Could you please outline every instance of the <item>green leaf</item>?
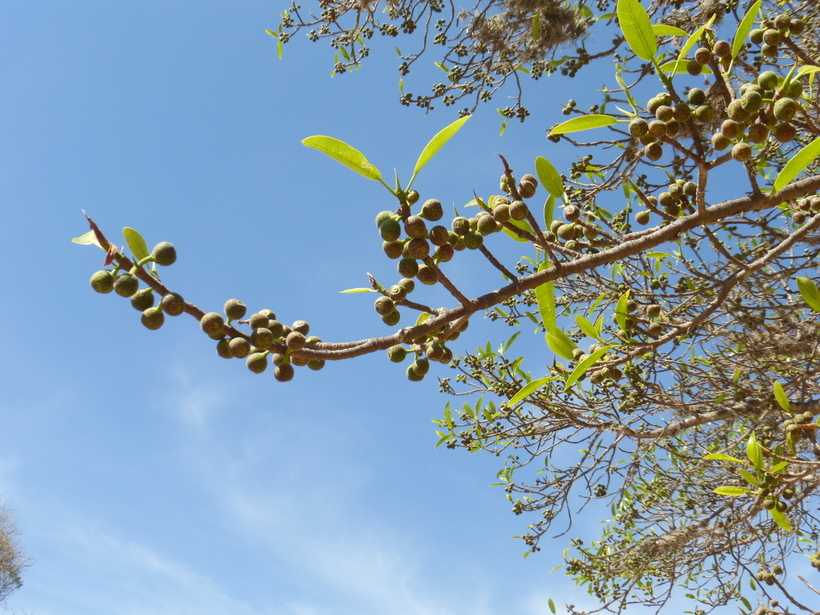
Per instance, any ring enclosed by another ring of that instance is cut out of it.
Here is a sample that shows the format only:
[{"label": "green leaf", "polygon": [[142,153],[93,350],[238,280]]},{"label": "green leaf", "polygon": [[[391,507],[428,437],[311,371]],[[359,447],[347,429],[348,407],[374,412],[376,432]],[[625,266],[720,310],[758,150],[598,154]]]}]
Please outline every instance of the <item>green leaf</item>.
[{"label": "green leaf", "polygon": [[471,116],[468,115],[458,119],[437,133],[423,149],[416,163],[412,176],[408,185],[408,189],[418,173],[436,154],[458,131],[461,127]]},{"label": "green leaf", "polygon": [[762,471],[763,469],[763,453],[754,433],[753,431],[748,438],[746,452],[747,456],[757,470]]},{"label": "green leaf", "polygon": [[417,318],[415,326],[418,326],[422,324],[428,319],[431,317],[431,314],[427,312],[422,312]]},{"label": "green leaf", "polygon": [[535,289],[535,293],[542,322],[547,332],[555,330],[556,326],[556,316],[554,292],[554,285],[551,280],[539,286]]},{"label": "green leaf", "polygon": [[278,39],[278,34],[271,30],[267,29],[264,31],[274,38]]},{"label": "green leaf", "polygon": [[554,216],[554,207],[556,198],[552,195],[550,195],[545,202],[544,206],[543,219],[544,217],[545,228],[549,228]]},{"label": "green leaf", "polygon": [[283,57],[283,43],[281,39],[279,39],[277,43],[277,53],[278,59],[282,59]]},{"label": "green leaf", "polygon": [[576,315],[576,322],[583,333],[588,337],[602,341],[596,328],[591,322],[582,315]]},{"label": "green leaf", "polygon": [[656,36],[689,36],[688,32],[676,27],[668,25],[660,24],[655,24],[651,26],[653,34]]},{"label": "green leaf", "polygon": [[541,17],[541,12],[542,11],[538,10],[535,15],[533,20],[532,37],[533,41],[537,41],[540,39]]},{"label": "green leaf", "polygon": [[548,600],[548,608],[550,609],[551,613],[555,614],[556,612],[556,608],[553,600],[551,598],[549,599]]},{"label": "green leaf", "polygon": [[784,513],[779,511],[775,508],[768,511],[777,525],[787,532],[792,532],[792,527],[787,517]]},{"label": "green leaf", "polygon": [[820,313],[820,290],[816,284],[811,279],[804,277],[797,277],[796,280],[799,292],[808,305],[816,312]]},{"label": "green leaf", "polygon": [[626,321],[628,313],[627,310],[627,305],[632,290],[627,290],[619,299],[616,306],[616,310],[615,314],[617,323],[620,329],[625,331],[627,330]]},{"label": "green leaf", "polygon": [[774,192],[779,191],[804,170],[820,155],[820,136],[798,151],[788,162],[779,173],[774,182],[773,187]]},{"label": "green leaf", "polygon": [[350,289],[347,289],[339,292],[344,294],[349,293],[359,293],[368,292],[372,293],[377,291],[371,288],[354,288]]},{"label": "green leaf", "polygon": [[820,71],[820,66],[814,66],[804,65],[799,68],[797,74],[798,76],[802,76],[808,74],[812,74]]},{"label": "green leaf", "polygon": [[553,377],[548,376],[530,382],[519,390],[506,404],[511,407],[525,399],[526,397],[551,381]]},{"label": "green leaf", "polygon": [[736,463],[746,464],[746,461],[730,455],[722,453],[714,453],[703,456],[703,460],[716,460],[738,462]]},{"label": "green leaf", "polygon": [[368,162],[364,155],[359,151],[340,140],[331,137],[318,135],[305,138],[302,142],[303,145],[316,149],[367,178],[376,181],[381,181],[381,175],[378,169]]},{"label": "green leaf", "polygon": [[547,136],[559,135],[574,132],[582,131],[612,125],[618,121],[615,117],[608,115],[596,114],[584,116],[574,118],[561,123],[556,126],[549,132]]},{"label": "green leaf", "polygon": [[636,113],[636,109],[637,105],[635,100],[632,94],[629,90],[624,79],[623,80],[622,72],[618,70],[615,75],[617,81],[625,95],[629,103],[632,108],[633,113]]},{"label": "green leaf", "polygon": [[98,247],[102,248],[99,243],[95,234],[94,231],[90,231],[78,237],[72,238],[72,242],[82,245],[95,245]]},{"label": "green leaf", "polygon": [[146,242],[139,232],[132,228],[128,227],[123,227],[123,235],[134,257],[138,262],[145,258],[150,254],[147,248]]},{"label": "green leaf", "polygon": [[756,477],[752,473],[747,470],[743,469],[739,469],[738,471],[741,476],[751,485],[755,487],[759,487],[759,483]]},{"label": "green leaf", "polygon": [[738,26],[732,45],[732,59],[735,59],[745,44],[747,38],[756,20],[762,1],[758,0],[748,10]]},{"label": "green leaf", "polygon": [[779,380],[773,383],[773,389],[775,398],[778,403],[782,409],[788,412],[790,409],[790,404],[787,396]]},{"label": "green leaf", "polygon": [[566,391],[585,373],[597,362],[599,358],[605,354],[609,348],[602,348],[596,351],[579,363],[567,379],[564,389]]},{"label": "green leaf", "polygon": [[617,7],[617,15],[622,32],[629,46],[638,57],[646,61],[652,61],[657,53],[657,44],[649,16],[638,0],[618,0]]},{"label": "green leaf", "polygon": [[578,346],[560,329],[556,328],[552,331],[548,331],[545,336],[548,345],[553,352],[559,356],[567,360],[572,360],[574,359],[572,351]]},{"label": "green leaf", "polygon": [[560,175],[554,166],[544,157],[538,156],[535,161],[535,166],[536,172],[541,183],[547,190],[549,194],[557,198],[562,198],[565,191],[563,181]]},{"label": "green leaf", "polygon": [[734,497],[742,496],[751,493],[750,489],[746,488],[739,487],[733,486],[721,486],[713,490],[716,494]]}]

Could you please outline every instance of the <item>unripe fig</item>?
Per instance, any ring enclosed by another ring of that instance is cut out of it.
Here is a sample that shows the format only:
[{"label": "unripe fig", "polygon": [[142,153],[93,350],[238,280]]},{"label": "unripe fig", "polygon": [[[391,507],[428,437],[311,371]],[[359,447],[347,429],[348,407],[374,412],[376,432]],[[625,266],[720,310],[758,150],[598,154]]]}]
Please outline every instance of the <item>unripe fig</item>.
[{"label": "unripe fig", "polygon": [[161,242],[153,248],[151,255],[153,259],[158,265],[165,266],[171,266],[176,260],[177,256],[175,247],[170,242]]},{"label": "unripe fig", "polygon": [[727,116],[731,119],[740,122],[747,120],[751,114],[743,108],[742,100],[737,99],[730,102],[726,109]]},{"label": "unripe fig", "polygon": [[437,221],[441,219],[443,215],[443,208],[441,202],[435,199],[428,199],[422,206],[420,215],[427,220],[432,221]]},{"label": "unripe fig", "polygon": [[291,326],[291,330],[299,332],[306,336],[308,335],[310,328],[309,323],[303,320],[298,320],[293,322]]},{"label": "unripe fig", "polygon": [[502,223],[507,222],[510,218],[509,208],[509,204],[504,203],[496,205],[493,210],[493,217],[498,223]]},{"label": "unripe fig", "polygon": [[247,358],[251,351],[251,344],[244,338],[241,337],[231,338],[228,344],[230,355],[236,358]]},{"label": "unripe fig", "polygon": [[94,273],[91,278],[90,281],[92,288],[97,292],[103,294],[109,293],[113,290],[115,281],[112,272],[107,270],[101,270]]},{"label": "unripe fig", "polygon": [[430,367],[429,360],[424,357],[417,357],[411,366],[413,366],[416,371],[425,376],[429,371]]},{"label": "unripe fig", "polygon": [[418,264],[416,260],[412,258],[402,258],[398,263],[397,267],[398,273],[404,277],[415,277],[418,271]]},{"label": "unripe fig", "polygon": [[674,113],[673,118],[679,122],[686,122],[691,118],[693,113],[692,108],[687,104],[682,102],[675,105],[674,109]]},{"label": "unripe fig", "polygon": [[465,234],[470,231],[470,224],[468,219],[464,217],[460,216],[455,218],[454,218],[451,224],[451,227],[456,234],[460,236]]},{"label": "unripe fig", "polygon": [[663,153],[663,149],[660,143],[655,142],[647,145],[644,149],[644,155],[651,161],[657,161],[662,157]]},{"label": "unripe fig", "polygon": [[436,225],[430,229],[429,234],[429,239],[431,243],[435,246],[440,246],[445,244],[449,242],[449,232],[444,226],[440,225]]},{"label": "unripe fig", "polygon": [[636,213],[635,219],[638,224],[645,225],[649,223],[650,217],[650,212],[646,210],[643,210]]},{"label": "unripe fig", "polygon": [[325,359],[310,359],[307,364],[308,368],[314,371],[319,371],[324,368],[325,364]]},{"label": "unripe fig", "polygon": [[377,313],[381,315],[386,315],[394,311],[395,307],[393,300],[388,297],[382,296],[375,300],[374,307]]},{"label": "unripe fig", "polygon": [[789,121],[794,117],[797,111],[797,104],[793,99],[786,97],[777,100],[774,106],[774,116],[780,121]]},{"label": "unripe fig", "polygon": [[465,247],[471,250],[475,250],[479,248],[483,245],[483,237],[478,233],[472,231],[466,234],[465,234],[463,238]]},{"label": "unripe fig", "polygon": [[211,335],[221,334],[224,327],[224,320],[221,314],[215,312],[205,313],[200,322],[200,325],[202,329],[206,334]]},{"label": "unripe fig", "polygon": [[758,123],[750,125],[746,132],[746,141],[753,143],[762,143],[769,137],[769,128],[764,124]]},{"label": "unripe fig", "polygon": [[418,192],[414,190],[411,190],[406,193],[406,201],[408,205],[414,205],[419,200],[420,196]]},{"label": "unripe fig", "polygon": [[428,242],[424,239],[415,238],[417,239],[411,239],[406,245],[406,253],[410,258],[417,259],[423,259],[430,255],[430,247]]},{"label": "unripe fig", "polygon": [[452,259],[454,255],[455,249],[450,243],[439,246],[436,247],[434,255],[438,262],[448,262]]},{"label": "unripe fig", "polygon": [[409,381],[413,382],[417,382],[423,380],[424,374],[419,373],[414,367],[415,364],[411,364],[411,365],[407,367],[406,374]]},{"label": "unripe fig", "polygon": [[759,28],[757,29],[753,29],[749,34],[749,38],[752,43],[759,45],[763,42],[763,38],[764,30]]},{"label": "unripe fig", "polygon": [[269,318],[264,314],[257,312],[250,317],[248,321],[249,326],[253,329],[262,328],[268,328],[269,322]]},{"label": "unripe fig", "polygon": [[124,297],[131,297],[139,290],[139,280],[135,275],[128,273],[121,273],[114,282],[113,287],[117,295]]},{"label": "unripe fig", "polygon": [[674,115],[674,110],[670,107],[665,105],[661,105],[656,109],[655,113],[655,117],[660,121],[667,122],[673,119]]},{"label": "unripe fig", "polygon": [[510,217],[514,220],[524,220],[529,215],[529,210],[526,204],[522,201],[515,201],[509,205],[509,211]]},{"label": "unripe fig", "polygon": [[712,57],[712,50],[705,47],[700,47],[695,51],[694,55],[694,59],[699,63],[703,65],[708,63]]},{"label": "unripe fig", "polygon": [[761,54],[766,57],[771,58],[776,58],[778,55],[778,47],[774,45],[770,45],[764,42],[764,43],[761,47]]},{"label": "unripe fig", "polygon": [[391,218],[394,218],[396,214],[391,211],[383,211],[376,215],[375,222],[378,229],[384,221]]},{"label": "unripe fig", "polygon": [[750,160],[752,156],[752,152],[751,148],[747,143],[743,142],[739,142],[733,146],[731,153],[732,157],[736,160],[742,162],[746,162]]},{"label": "unripe fig", "polygon": [[148,309],[144,310],[141,317],[141,321],[143,325],[150,330],[156,330],[160,328],[164,322],[164,314],[159,307],[149,307]]},{"label": "unripe fig", "polygon": [[694,58],[687,61],[686,67],[687,73],[693,76],[700,75],[703,71],[703,65]]},{"label": "unripe fig", "polygon": [[652,136],[656,137],[660,137],[664,136],[667,132],[667,127],[666,123],[659,120],[654,120],[649,123],[649,131]]},{"label": "unripe fig", "polygon": [[771,28],[764,31],[763,38],[764,44],[776,47],[781,41],[781,35],[779,31],[773,28]]},{"label": "unripe fig", "polygon": [[404,225],[405,232],[409,238],[425,238],[427,231],[424,219],[416,215],[411,215],[405,220]]},{"label": "unripe fig", "polygon": [[713,107],[709,105],[704,104],[696,107],[694,114],[695,120],[701,123],[708,123],[713,120],[715,115],[715,111]]},{"label": "unripe fig", "polygon": [[641,118],[636,117],[630,121],[629,126],[629,131],[632,136],[638,138],[642,137],[648,133],[648,122]]},{"label": "unripe fig", "polygon": [[387,257],[393,260],[398,258],[402,255],[404,247],[404,242],[396,240],[398,241],[385,241],[382,246],[384,252]]},{"label": "unripe fig", "polygon": [[391,326],[395,326],[400,320],[400,313],[398,310],[394,310],[394,311],[388,314],[382,316],[382,320],[386,325]]},{"label": "unripe fig", "polygon": [[727,41],[723,40],[717,40],[713,45],[712,49],[714,53],[718,56],[722,58],[729,56],[731,53],[731,45]]},{"label": "unripe fig", "polygon": [[570,222],[574,222],[578,220],[580,216],[580,210],[576,206],[572,205],[568,205],[563,208],[563,215],[566,220]]},{"label": "unripe fig", "polygon": [[392,218],[388,218],[381,223],[379,227],[379,233],[384,241],[395,241],[401,236],[401,226],[398,220]]},{"label": "unripe fig", "polygon": [[230,321],[243,319],[247,311],[246,305],[242,302],[236,299],[229,299],[224,305],[223,311]]},{"label": "unripe fig", "polygon": [[531,183],[537,187],[538,185],[538,181],[536,177],[531,174],[526,174],[521,177],[520,181],[523,182]]},{"label": "unripe fig", "polygon": [[268,364],[267,353],[265,352],[261,352],[255,353],[249,355],[246,360],[246,365],[249,370],[256,374],[262,374],[266,369]]},{"label": "unripe fig", "polygon": [[272,332],[266,328],[256,328],[251,334],[251,343],[258,348],[262,349],[266,349],[273,344],[275,338]]},{"label": "unripe fig", "polygon": [[757,76],[757,84],[766,90],[774,90],[777,86],[779,82],[779,76],[773,71],[766,71]]},{"label": "unripe fig", "polygon": [[688,91],[687,98],[689,103],[697,106],[705,104],[706,96],[704,90],[697,88],[692,88]]},{"label": "unripe fig", "polygon": [[234,358],[230,351],[228,338],[223,338],[218,341],[216,347],[217,355],[223,358],[227,359]]},{"label": "unripe fig", "polygon": [[712,147],[716,150],[722,150],[728,148],[730,144],[730,140],[721,132],[717,132],[712,135],[711,140]]},{"label": "unripe fig", "polygon": [[[282,382],[288,382],[294,378],[295,372],[293,365],[289,364],[281,364],[283,365],[276,366],[274,370],[274,376],[277,381]],[[318,361],[321,365],[318,367],[312,367],[312,369],[320,369],[324,365],[324,361]],[[309,367],[311,362],[308,362]]]},{"label": "unripe fig", "polygon": [[792,141],[796,136],[796,128],[791,124],[787,122],[783,122],[776,125],[773,130],[773,134],[778,141],[782,143],[786,143]]},{"label": "unripe fig", "polygon": [[391,286],[388,290],[388,295],[390,299],[397,303],[402,301],[405,299],[407,292],[404,286],[398,285]]},{"label": "unripe fig", "polygon": [[478,219],[477,230],[481,235],[485,236],[496,232],[497,228],[497,223],[494,217],[488,214],[489,215],[482,216]]},{"label": "unripe fig", "polygon": [[398,344],[391,347],[387,349],[387,355],[390,361],[395,363],[399,363],[403,362],[407,355],[407,351],[405,347],[400,344]]},{"label": "unripe fig", "polygon": [[153,306],[154,304],[154,295],[152,289],[148,288],[140,290],[131,297],[131,304],[137,311],[143,311]]},{"label": "unripe fig", "polygon": [[533,197],[536,191],[536,184],[530,182],[522,181],[518,186],[518,191],[519,195],[523,198],[529,198]]},{"label": "unripe fig", "polygon": [[433,285],[437,283],[438,279],[438,268],[426,265],[422,265],[419,269],[417,274],[417,278],[422,284],[429,285]]},{"label": "unripe fig", "polygon": [[652,304],[647,307],[647,315],[651,318],[656,318],[660,315],[661,311],[661,307],[656,304]]},{"label": "unripe fig", "polygon": [[575,239],[575,231],[574,227],[570,224],[562,224],[558,229],[557,236],[561,239],[567,241]]},{"label": "unripe fig", "polygon": [[184,312],[185,304],[183,297],[179,293],[170,292],[163,296],[160,302],[160,307],[168,316],[176,316],[180,315]]},{"label": "unripe fig", "polygon": [[759,111],[763,105],[763,98],[759,92],[753,90],[749,90],[740,98],[743,109],[750,113],[755,113]]}]

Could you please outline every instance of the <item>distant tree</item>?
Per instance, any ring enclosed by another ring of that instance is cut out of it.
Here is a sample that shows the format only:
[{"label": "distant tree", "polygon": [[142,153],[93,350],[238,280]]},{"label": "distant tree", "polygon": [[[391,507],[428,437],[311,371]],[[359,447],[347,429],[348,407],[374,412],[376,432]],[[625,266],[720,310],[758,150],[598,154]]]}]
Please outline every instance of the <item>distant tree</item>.
[{"label": "distant tree", "polygon": [[[166,315],[193,315],[223,358],[241,358],[257,374],[273,363],[275,380],[290,381],[299,366],[320,370],[326,361],[343,360],[382,350],[395,362],[409,361],[407,378],[421,381],[434,361],[450,365],[454,375],[438,379],[441,390],[465,401],[447,404],[438,424],[439,445],[506,456],[498,478],[516,513],[531,519],[522,539],[531,554],[553,533],[568,534],[580,514],[608,516],[599,540],[569,539],[565,572],[613,613],[638,604],[662,609],[675,591],[688,596],[698,614],[734,603],[745,613],[819,612],[786,586],[786,582],[820,595],[806,579],[785,570],[800,552],[818,569],[820,451],[816,439],[820,407],[820,291],[816,283],[820,251],[820,133],[816,93],[818,8],[814,2],[656,2],[647,10],[636,0],[600,3],[596,12],[585,5],[489,1],[462,15],[451,8],[442,28],[466,25],[443,43],[449,65],[457,66],[457,45],[464,44],[471,67],[453,78],[458,94],[487,92],[524,66],[533,66],[558,46],[543,42],[541,31],[555,14],[575,24],[564,40],[582,39],[590,27],[611,35],[615,77],[594,107],[583,111],[570,99],[561,111],[569,118],[548,131],[550,140],[572,143],[579,155],[563,175],[545,158],[536,159],[532,174],[516,175],[502,157],[499,193],[481,197],[464,188],[474,215],[456,216],[444,226],[442,204],[411,189],[417,174],[468,119],[466,115],[441,131],[423,151],[407,183],[390,186],[359,151],[330,137],[309,137],[305,142],[388,189],[395,204],[375,217],[386,257],[397,260],[398,281],[354,290],[378,294],[373,307],[393,334],[334,344],[312,336],[306,321],[284,326],[270,309],[247,315],[244,303],[229,299],[222,312],[204,312],[169,289],[152,270],[175,262],[174,246],[161,243],[150,253],[137,231],[125,229],[130,258],[97,228],[75,241],[97,244],[107,252],[106,269],[91,277],[94,290],[130,297],[148,329],[159,329]],[[286,30],[317,28],[314,37],[329,37],[343,56],[338,73],[366,56],[362,42],[377,31],[391,36],[397,20],[408,33],[421,23],[427,37],[443,5],[429,2],[388,3],[384,19],[377,3],[322,1],[318,17],[295,6],[277,35],[282,43]],[[448,262],[464,249],[482,253],[488,269],[486,293],[469,298],[447,274]],[[485,315],[517,333],[456,358],[448,345],[464,331],[473,316]],[[546,367],[542,356],[515,356],[512,344],[529,325],[555,356]],[[430,307],[415,287],[440,284],[453,298],[449,307]],[[580,56],[562,56],[541,70],[575,73]],[[495,246],[517,241],[522,253],[517,263],[504,262]],[[490,22],[499,37],[482,39],[480,28]],[[419,314],[400,329],[402,312]]]},{"label": "distant tree", "polygon": [[4,602],[13,592],[21,587],[22,583],[21,575],[24,568],[31,565],[30,559],[23,553],[17,537],[19,533],[15,521],[13,514],[7,507],[0,505],[0,603]]}]

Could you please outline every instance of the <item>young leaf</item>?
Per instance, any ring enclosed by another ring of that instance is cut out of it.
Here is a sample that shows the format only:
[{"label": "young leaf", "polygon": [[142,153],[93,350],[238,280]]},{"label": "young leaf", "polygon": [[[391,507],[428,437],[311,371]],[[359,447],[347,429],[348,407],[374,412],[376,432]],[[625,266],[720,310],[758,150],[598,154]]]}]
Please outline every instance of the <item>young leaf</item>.
[{"label": "young leaf", "polygon": [[552,331],[548,331],[545,336],[548,345],[553,352],[559,356],[567,360],[573,360],[573,350],[578,346],[560,329],[556,328]]},{"label": "young leaf", "polygon": [[367,161],[364,155],[359,151],[340,140],[331,137],[318,135],[305,138],[302,142],[303,145],[316,149],[367,178],[376,181],[381,181],[381,175],[378,169]]},{"label": "young leaf", "polygon": [[647,61],[652,61],[657,53],[657,44],[649,16],[638,0],[618,0],[617,5],[618,20],[625,39],[632,50],[640,59]]},{"label": "young leaf", "polygon": [[566,391],[585,373],[597,362],[599,358],[605,354],[608,348],[601,348],[590,355],[585,359],[579,363],[567,379],[564,389]]},{"label": "young leaf", "polygon": [[568,133],[581,131],[608,126],[618,121],[614,116],[599,114],[593,114],[574,118],[561,123],[556,126],[549,132],[547,136],[559,135]]},{"label": "young leaf", "polygon": [[776,400],[782,409],[788,412],[790,409],[790,404],[787,396],[780,382],[776,380],[773,384],[774,395]]},{"label": "young leaf", "polygon": [[713,453],[704,456],[703,459],[706,460],[711,460],[730,461],[738,463],[745,464],[745,461],[736,457],[727,454],[721,453]]},{"label": "young leaf", "polygon": [[376,291],[370,288],[351,288],[353,289],[348,289],[341,291],[340,292],[340,293],[345,294],[354,293],[371,292],[376,292]]},{"label": "young leaf", "polygon": [[713,490],[716,494],[734,497],[742,496],[751,493],[750,489],[746,488],[731,486],[721,486]]},{"label": "young leaf", "polygon": [[544,157],[538,156],[535,161],[535,166],[536,172],[541,183],[547,190],[549,194],[557,198],[562,198],[565,191],[563,181],[555,167]]},{"label": "young leaf", "polygon": [[102,248],[99,243],[93,230],[78,237],[72,238],[72,242],[82,245],[95,245],[98,247]]},{"label": "young leaf", "polygon": [[763,0],[757,0],[749,9],[738,26],[733,42],[731,59],[735,59],[745,44],[747,37],[751,30],[756,20],[762,1]]},{"label": "young leaf", "polygon": [[796,280],[799,292],[808,305],[816,312],[820,313],[820,290],[817,286],[811,279],[804,277],[797,277]]},{"label": "young leaf", "polygon": [[743,469],[739,469],[738,471],[741,476],[751,485],[755,487],[759,487],[759,483],[756,477],[752,473],[747,470]]},{"label": "young leaf", "polygon": [[547,332],[552,331],[556,328],[556,314],[555,309],[554,286],[551,280],[535,288],[535,293],[542,321]]},{"label": "young leaf", "polygon": [[780,172],[776,178],[773,185],[773,191],[776,192],[780,190],[810,165],[820,154],[820,136],[798,151],[787,163]]},{"label": "young leaf", "polygon": [[788,519],[784,513],[779,511],[775,508],[768,511],[777,525],[782,529],[787,532],[792,532],[792,527]]},{"label": "young leaf", "polygon": [[627,306],[631,291],[627,290],[619,299],[616,306],[616,320],[620,329],[625,331],[627,328],[626,323],[627,313]]},{"label": "young leaf", "polygon": [[546,229],[549,228],[554,216],[554,209],[556,197],[552,195],[550,195],[545,202],[544,207],[544,211],[543,216]]},{"label": "young leaf", "polygon": [[535,15],[533,20],[532,37],[533,41],[537,41],[540,39],[541,17],[541,12],[542,11],[538,10]]},{"label": "young leaf", "polygon": [[416,163],[412,176],[408,185],[408,189],[418,173],[435,155],[458,131],[461,127],[471,116],[468,115],[458,119],[437,133],[425,147],[421,153]]},{"label": "young leaf", "polygon": [[551,599],[552,598],[548,599],[548,607],[553,615],[555,615],[556,611],[556,608],[553,600]]},{"label": "young leaf", "polygon": [[595,326],[588,320],[584,316],[580,314],[576,316],[576,322],[583,333],[589,337],[601,341],[599,333]]},{"label": "young leaf", "polygon": [[511,407],[518,403],[537,390],[548,383],[554,378],[551,377],[545,377],[532,381],[520,389],[506,404]]},{"label": "young leaf", "polygon": [[687,32],[679,28],[669,25],[659,24],[655,24],[651,26],[653,32],[655,36],[688,36]]},{"label": "young leaf", "polygon": [[629,90],[623,77],[621,71],[616,71],[615,77],[617,81],[625,95],[629,103],[632,108],[632,113],[637,113],[636,109],[637,105],[635,100],[632,94]]},{"label": "young leaf", "polygon": [[141,260],[150,255],[145,241],[139,232],[134,229],[126,226],[123,230],[123,235],[133,255],[137,261]]},{"label": "young leaf", "polygon": [[763,453],[754,433],[753,431],[748,439],[746,452],[748,458],[757,470],[762,471],[763,469]]}]

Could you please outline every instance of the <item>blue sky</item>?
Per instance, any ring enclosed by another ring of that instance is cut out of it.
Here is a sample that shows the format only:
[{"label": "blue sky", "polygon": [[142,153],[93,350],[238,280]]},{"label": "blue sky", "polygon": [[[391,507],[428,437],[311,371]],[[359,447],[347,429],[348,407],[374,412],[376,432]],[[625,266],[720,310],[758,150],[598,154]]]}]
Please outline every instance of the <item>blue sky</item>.
[{"label": "blue sky", "polygon": [[[0,402],[0,497],[17,512],[24,546],[36,562],[7,606],[15,612],[40,615],[268,615],[544,615],[548,598],[582,608],[593,603],[552,568],[559,562],[565,539],[524,561],[522,544],[509,538],[525,531],[527,520],[513,516],[501,490],[489,488],[502,460],[435,448],[434,425],[444,403],[433,378],[450,372],[442,366],[417,385],[381,355],[329,365],[320,374],[301,369],[287,386],[219,358],[191,318],[169,319],[159,332],[145,331],[126,299],[92,293],[87,279],[102,264],[101,252],[69,242],[87,230],[81,211],[86,209],[115,243],[123,225],[139,229],[150,244],[172,240],[180,260],[162,274],[164,282],[207,311],[220,310],[226,298],[240,298],[253,310],[272,308],[285,323],[304,318],[327,341],[358,339],[389,332],[372,310],[370,295],[341,295],[338,290],[367,285],[367,271],[388,283],[397,278],[372,224],[377,212],[395,206],[383,189],[299,143],[306,135],[329,134],[360,148],[389,178],[394,166],[405,180],[426,140],[456,117],[450,109],[426,115],[400,106],[391,40],[359,72],[330,79],[330,48],[297,39],[278,60],[275,42],[263,30],[276,27],[285,3],[252,0],[28,1],[0,3],[0,196],[5,234],[0,246],[4,283]],[[530,171],[537,154],[568,167],[568,152],[543,138],[576,82],[547,79],[527,85],[531,119],[499,136],[500,117],[486,105],[422,173],[415,185],[423,197],[459,205],[497,190],[501,152],[519,173]],[[487,288],[487,270],[462,253],[447,271],[468,293]],[[510,335],[475,322],[455,352]],[[572,92],[581,105],[595,102],[593,93]],[[411,82],[420,91],[429,81]]]},{"label": "blue sky", "polygon": [[[327,134],[348,140],[388,175],[394,165],[406,178],[426,140],[455,117],[449,111],[427,115],[397,105],[397,74],[392,55],[378,55],[360,72],[330,79],[330,49],[300,41],[288,46],[282,61],[265,29],[276,26],[282,3],[257,1],[127,2],[26,0],[0,3],[0,191],[6,240],[0,243],[4,281],[0,408],[0,495],[17,513],[24,546],[36,562],[7,606],[16,613],[46,615],[145,614],[417,615],[545,613],[547,598],[570,594],[563,577],[549,574],[562,549],[522,561],[523,545],[509,538],[525,529],[493,483],[499,460],[435,448],[434,425],[444,403],[433,378],[413,385],[382,356],[331,365],[319,374],[303,371],[287,386],[220,359],[192,320],[170,320],[159,332],[147,332],[126,300],[92,293],[87,279],[101,264],[101,252],[69,242],[87,230],[80,210],[87,210],[116,243],[123,225],[139,229],[150,243],[174,241],[180,260],[163,274],[165,282],[205,309],[219,310],[226,298],[239,297],[253,309],[272,308],[286,321],[306,319],[323,339],[342,341],[387,332],[364,295],[339,295],[341,289],[366,285],[366,271],[390,280],[394,265],[383,258],[372,220],[378,211],[392,206],[385,191],[299,143],[306,135]],[[558,110],[555,87],[544,82],[531,90],[533,120],[498,137],[500,118],[490,106],[475,117],[416,181],[422,195],[459,205],[496,188],[500,169],[496,153],[529,170],[536,154],[548,155],[543,128]],[[487,279],[465,259],[451,269],[466,289],[483,287]],[[459,352],[485,341],[478,326]],[[581,606],[587,599],[573,589],[569,602]]]}]

